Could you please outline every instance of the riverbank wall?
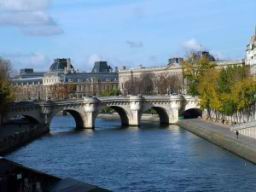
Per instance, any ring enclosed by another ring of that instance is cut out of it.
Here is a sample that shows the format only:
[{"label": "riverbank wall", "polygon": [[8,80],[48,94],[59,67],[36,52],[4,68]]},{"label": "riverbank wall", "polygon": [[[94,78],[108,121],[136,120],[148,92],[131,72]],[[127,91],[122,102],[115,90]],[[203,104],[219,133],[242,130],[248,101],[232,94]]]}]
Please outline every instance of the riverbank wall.
[{"label": "riverbank wall", "polygon": [[66,192],[81,191],[92,191],[107,192],[108,190],[92,185],[72,179],[68,178],[60,178],[56,176],[51,175],[32,169],[6,159],[0,157],[0,192],[13,192],[17,191],[22,192],[32,191],[49,192],[57,192],[61,191]]},{"label": "riverbank wall", "polygon": [[49,128],[45,126],[36,124],[35,125],[31,124],[17,123],[10,123],[0,128],[0,155],[2,156],[13,151],[19,147],[20,147],[32,141],[49,132]]},{"label": "riverbank wall", "polygon": [[178,122],[178,125],[187,130],[198,136],[203,138],[214,144],[218,145],[218,146],[231,152],[255,164],[256,164],[256,140],[242,135],[235,136],[237,135],[235,133],[230,131],[228,126],[213,123],[199,119],[191,119],[189,120],[182,120]]}]

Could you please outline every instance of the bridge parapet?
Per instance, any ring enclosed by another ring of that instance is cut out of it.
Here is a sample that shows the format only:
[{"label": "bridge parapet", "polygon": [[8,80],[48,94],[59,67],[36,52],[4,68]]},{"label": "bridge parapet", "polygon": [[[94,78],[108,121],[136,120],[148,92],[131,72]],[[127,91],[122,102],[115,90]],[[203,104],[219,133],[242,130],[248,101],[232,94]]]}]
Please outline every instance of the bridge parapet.
[{"label": "bridge parapet", "polygon": [[84,107],[84,111],[87,112],[95,112],[96,110],[97,105],[99,104],[99,100],[95,97],[84,97],[83,103]]},{"label": "bridge parapet", "polygon": [[185,95],[183,96],[185,104],[185,109],[183,110],[186,110],[194,108],[200,108],[200,101],[198,97],[194,97],[189,95]]}]

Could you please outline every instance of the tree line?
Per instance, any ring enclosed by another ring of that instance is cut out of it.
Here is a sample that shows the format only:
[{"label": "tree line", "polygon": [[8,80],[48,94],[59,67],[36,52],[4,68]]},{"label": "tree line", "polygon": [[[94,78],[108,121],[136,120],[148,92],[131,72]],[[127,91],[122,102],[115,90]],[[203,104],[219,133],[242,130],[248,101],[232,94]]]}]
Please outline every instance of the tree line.
[{"label": "tree line", "polygon": [[241,121],[241,117],[245,115],[248,118],[255,113],[256,91],[256,82],[253,77],[250,76],[250,70],[249,66],[243,65],[224,66],[222,67],[217,66],[215,62],[211,62],[207,57],[203,57],[199,58],[192,55],[183,63],[183,72],[186,83],[188,94],[195,96],[199,96],[200,100],[200,104],[201,108],[207,111],[207,118],[212,119],[225,121],[227,117],[232,117],[231,120],[237,122]]},{"label": "tree line", "polygon": [[183,86],[183,83],[182,78],[176,75],[171,75],[168,73],[163,73],[159,75],[154,75],[156,74],[149,72],[145,72],[147,73],[142,73],[140,76],[132,77],[127,81],[124,84],[124,94],[129,95],[136,95],[141,94],[146,95],[163,94],[180,93]]},{"label": "tree line", "polygon": [[1,125],[10,105],[14,100],[14,91],[12,91],[10,77],[11,70],[11,66],[10,62],[1,58],[0,59],[0,125]]}]

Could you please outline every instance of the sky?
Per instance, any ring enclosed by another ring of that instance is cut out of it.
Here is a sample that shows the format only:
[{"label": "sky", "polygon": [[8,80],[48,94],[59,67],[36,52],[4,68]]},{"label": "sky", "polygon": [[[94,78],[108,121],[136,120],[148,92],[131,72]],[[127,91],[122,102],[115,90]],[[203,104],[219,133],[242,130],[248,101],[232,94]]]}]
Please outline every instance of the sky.
[{"label": "sky", "polygon": [[10,60],[14,69],[18,70],[22,68],[33,68],[37,71],[47,71],[55,58],[71,58],[74,67],[80,71],[90,71],[94,62],[98,60],[107,60],[112,67],[118,66],[137,67],[141,65],[148,67],[166,65],[170,57],[185,57],[190,50],[207,50],[220,59],[244,59],[246,46],[254,33],[256,24],[256,0],[250,0],[0,0],[0,56]]}]

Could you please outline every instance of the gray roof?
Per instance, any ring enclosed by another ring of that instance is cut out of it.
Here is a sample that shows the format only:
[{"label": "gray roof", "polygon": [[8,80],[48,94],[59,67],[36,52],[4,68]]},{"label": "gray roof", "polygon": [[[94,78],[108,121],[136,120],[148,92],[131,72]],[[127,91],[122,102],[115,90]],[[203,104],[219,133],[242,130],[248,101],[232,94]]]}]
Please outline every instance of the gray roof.
[{"label": "gray roof", "polygon": [[50,66],[50,71],[64,71],[64,69],[68,67],[68,64],[70,64],[70,67],[71,69],[75,69],[74,68],[70,63],[70,60],[68,59],[55,59],[54,63]]},{"label": "gray roof", "polygon": [[106,61],[97,61],[97,63],[96,61],[92,70],[92,73],[96,73],[111,72],[112,70],[112,68],[108,65]]}]

